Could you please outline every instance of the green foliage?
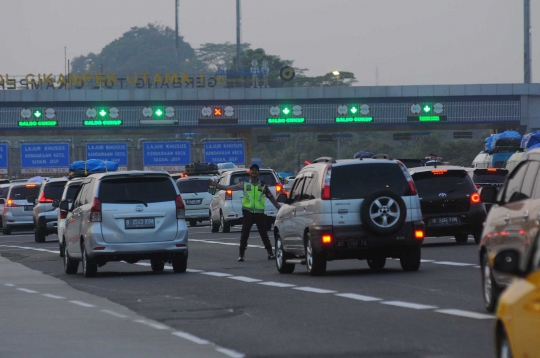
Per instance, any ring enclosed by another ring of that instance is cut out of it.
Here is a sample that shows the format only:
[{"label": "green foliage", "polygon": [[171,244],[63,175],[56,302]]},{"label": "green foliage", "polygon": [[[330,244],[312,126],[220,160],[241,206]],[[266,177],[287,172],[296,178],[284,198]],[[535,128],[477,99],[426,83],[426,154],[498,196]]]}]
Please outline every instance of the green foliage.
[{"label": "green foliage", "polygon": [[[237,45],[229,42],[226,42],[221,44],[208,43],[202,44],[199,48],[195,50],[198,58],[206,67],[211,72],[219,70],[217,68],[226,69],[235,61],[237,50]],[[248,42],[241,45],[243,51],[249,50],[251,46]]]},{"label": "green foliage", "polygon": [[104,72],[122,74],[148,72],[152,73],[179,72],[197,73],[203,69],[203,65],[197,58],[194,49],[187,43],[183,41],[183,37],[179,37],[179,46],[178,57],[176,53],[175,36],[174,30],[168,27],[156,24],[149,24],[145,27],[133,27],[119,38],[106,45],[99,54],[90,53],[86,56],[81,56],[74,58],[71,67],[71,72],[100,72],[102,67]]},{"label": "green foliage", "polygon": [[358,82],[355,77],[355,75],[351,72],[342,71],[337,77],[333,73],[329,72],[323,76],[309,77],[302,75],[296,77],[294,81],[290,82],[290,85],[297,87],[306,87],[329,86],[350,86],[354,83]]}]

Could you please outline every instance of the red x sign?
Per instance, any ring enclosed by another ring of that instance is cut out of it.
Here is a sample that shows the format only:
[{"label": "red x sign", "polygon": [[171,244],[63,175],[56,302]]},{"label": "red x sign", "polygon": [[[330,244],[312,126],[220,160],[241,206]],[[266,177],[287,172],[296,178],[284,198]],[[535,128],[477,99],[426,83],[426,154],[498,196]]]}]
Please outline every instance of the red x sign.
[{"label": "red x sign", "polygon": [[222,116],[222,109],[220,108],[213,108],[213,110],[214,116],[218,117]]}]

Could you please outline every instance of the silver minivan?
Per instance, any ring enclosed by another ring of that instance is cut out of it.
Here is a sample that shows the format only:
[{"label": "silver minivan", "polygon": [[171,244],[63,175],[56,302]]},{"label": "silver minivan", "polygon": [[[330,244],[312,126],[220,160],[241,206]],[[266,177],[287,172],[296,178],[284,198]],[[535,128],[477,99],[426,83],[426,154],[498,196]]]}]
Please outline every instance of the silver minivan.
[{"label": "silver minivan", "polygon": [[97,269],[110,261],[124,261],[130,263],[135,263],[141,260],[150,260],[152,271],[163,271],[166,262],[171,262],[175,273],[186,272],[188,253],[188,234],[185,218],[185,206],[177,187],[168,173],[149,171],[120,171],[89,175],[83,182],[72,204],[66,200],[60,201],[60,209],[68,211],[65,222],[63,244],[64,256],[64,269],[67,274],[75,274],[81,261],[85,277],[94,277],[97,273]]},{"label": "silver minivan", "polygon": [[3,200],[5,203],[2,212],[2,233],[5,235],[10,235],[13,230],[30,230],[34,228],[33,218],[32,214],[34,205],[26,200],[30,197],[36,197],[38,194],[40,189],[41,183],[28,182],[12,183],[5,199],[0,199],[0,204]]}]

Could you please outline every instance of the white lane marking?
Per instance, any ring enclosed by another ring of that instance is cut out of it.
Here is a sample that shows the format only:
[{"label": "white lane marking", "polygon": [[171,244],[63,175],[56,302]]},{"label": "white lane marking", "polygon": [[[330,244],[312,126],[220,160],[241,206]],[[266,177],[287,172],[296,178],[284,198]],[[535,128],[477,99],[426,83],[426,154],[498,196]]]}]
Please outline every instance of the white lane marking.
[{"label": "white lane marking", "polygon": [[41,294],[44,296],[49,298],[58,299],[65,299],[65,297],[55,295],[51,294]]},{"label": "white lane marking", "polygon": [[27,247],[11,245],[0,245],[0,247],[6,247],[23,249],[28,250],[40,251],[45,252],[59,254],[59,251],[55,250],[49,250],[38,248],[31,247]]},{"label": "white lane marking", "polygon": [[225,277],[232,276],[231,274],[216,272],[203,272],[200,274],[205,275],[206,275],[218,277]]},{"label": "white lane marking", "polygon": [[382,299],[374,297],[362,295],[351,293],[345,293],[341,294],[335,294],[335,296],[336,296],[353,299],[356,300],[364,301],[368,302],[373,301],[382,301]]},{"label": "white lane marking", "polygon": [[310,287],[294,287],[293,289],[307,292],[318,293],[336,293],[337,291],[328,290],[316,288]]},{"label": "white lane marking", "polygon": [[89,304],[81,301],[71,300],[69,302],[73,304],[78,305],[84,307],[90,308],[91,307],[96,307],[95,305]]},{"label": "white lane marking", "polygon": [[[230,246],[239,246],[239,244],[237,243],[220,242],[211,240],[191,239],[188,241],[199,242],[200,242],[212,244],[216,244]],[[264,249],[264,246],[258,245],[247,245],[248,247],[253,248],[259,248]]]},{"label": "white lane marking", "polygon": [[440,309],[442,310],[438,310],[434,311],[437,312],[452,315],[463,317],[478,319],[493,319],[494,317],[493,315],[483,314],[475,312],[468,311],[456,309]]},{"label": "white lane marking", "polygon": [[473,266],[476,264],[463,263],[457,262],[439,261],[435,261],[434,264],[444,265],[457,266]]},{"label": "white lane marking", "polygon": [[379,303],[383,304],[407,308],[416,309],[434,309],[438,308],[437,306],[433,306],[420,304],[413,303],[400,301],[384,301]]},{"label": "white lane marking", "polygon": [[[140,263],[136,263],[136,265],[148,267],[152,265],[150,263],[138,262]],[[126,263],[125,261],[122,262]]]},{"label": "white lane marking", "polygon": [[169,329],[169,327],[165,325],[158,323],[151,322],[143,319],[136,319],[138,320],[134,320],[134,322],[143,324],[156,329],[160,330],[164,330]]},{"label": "white lane marking", "polygon": [[477,268],[481,268],[481,266],[476,265],[473,267]]},{"label": "white lane marking", "polygon": [[5,286],[10,287],[15,287],[16,285],[10,283],[6,283],[5,285],[4,283]]},{"label": "white lane marking", "polygon": [[105,309],[104,308],[101,312],[114,316],[118,318],[127,318],[128,316],[121,314],[117,313],[117,312]]},{"label": "white lane marking", "polygon": [[258,284],[263,285],[275,287],[281,287],[283,288],[294,287],[297,285],[282,283],[278,282],[274,282],[268,281],[270,282],[261,282]]},{"label": "white lane marking", "polygon": [[176,332],[172,332],[172,334],[179,337],[200,345],[210,344],[210,341],[203,339],[189,333],[178,331],[174,331]]},{"label": "white lane marking", "polygon": [[17,290],[19,290],[23,292],[30,293],[38,293],[38,292],[33,290],[22,288],[17,288]]},{"label": "white lane marking", "polygon": [[241,358],[245,357],[245,355],[236,351],[229,349],[220,347],[215,350],[226,355],[232,358]]},{"label": "white lane marking", "polygon": [[227,278],[237,280],[239,281],[251,283],[252,282],[260,282],[263,280],[257,279],[241,276],[232,276]]},{"label": "white lane marking", "polygon": [[191,269],[186,269],[187,272],[194,273],[199,273],[204,272],[203,270]]},{"label": "white lane marking", "polygon": [[424,263],[430,263],[436,261],[434,260],[421,259],[421,262]]}]

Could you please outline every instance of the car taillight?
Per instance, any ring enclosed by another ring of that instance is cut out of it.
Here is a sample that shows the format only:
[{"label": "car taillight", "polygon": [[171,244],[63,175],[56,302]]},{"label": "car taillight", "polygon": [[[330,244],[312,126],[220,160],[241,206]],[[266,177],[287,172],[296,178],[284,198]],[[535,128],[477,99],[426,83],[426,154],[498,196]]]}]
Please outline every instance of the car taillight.
[{"label": "car taillight", "polygon": [[6,206],[9,207],[21,207],[17,204],[13,203],[13,202],[10,198],[7,202]]},{"label": "car taillight", "polygon": [[417,191],[412,177],[409,172],[407,168],[402,162],[398,161],[398,164],[406,178],[410,191],[410,195],[417,195]]},{"label": "car taillight", "polygon": [[418,239],[423,239],[424,237],[424,231],[422,230],[417,230],[419,229],[415,230],[415,238]]},{"label": "car taillight", "polygon": [[232,190],[226,190],[225,195],[225,200],[232,200]]},{"label": "car taillight", "polygon": [[471,202],[472,204],[476,204],[481,202],[480,197],[481,196],[477,193],[473,193],[470,198],[471,198]]},{"label": "car taillight", "polygon": [[321,199],[326,200],[327,200],[331,199],[331,195],[330,184],[331,180],[332,166],[328,165],[324,172],[323,177],[321,192]]},{"label": "car taillight", "polygon": [[332,236],[328,234],[326,234],[322,236],[322,243],[325,244],[331,244],[332,242]]},{"label": "car taillight", "polygon": [[59,219],[66,219],[67,215],[67,211],[61,210],[60,209],[58,215]]},{"label": "car taillight", "polygon": [[101,202],[98,198],[94,198],[92,206],[90,210],[90,217],[89,221],[92,222],[101,222],[102,220],[102,207]]},{"label": "car taillight", "polygon": [[176,200],[175,198],[176,210],[176,215],[177,219],[185,219],[185,206],[183,201],[181,195],[177,195]]},{"label": "car taillight", "polygon": [[51,203],[55,200],[51,199],[45,197],[45,193],[46,192],[42,191],[40,196],[38,200],[39,203]]},{"label": "car taillight", "polygon": [[278,195],[282,192],[283,186],[281,184],[277,184],[276,187],[276,194]]},{"label": "car taillight", "polygon": [[490,172],[495,172],[498,170],[495,168],[487,168],[487,171]]}]

